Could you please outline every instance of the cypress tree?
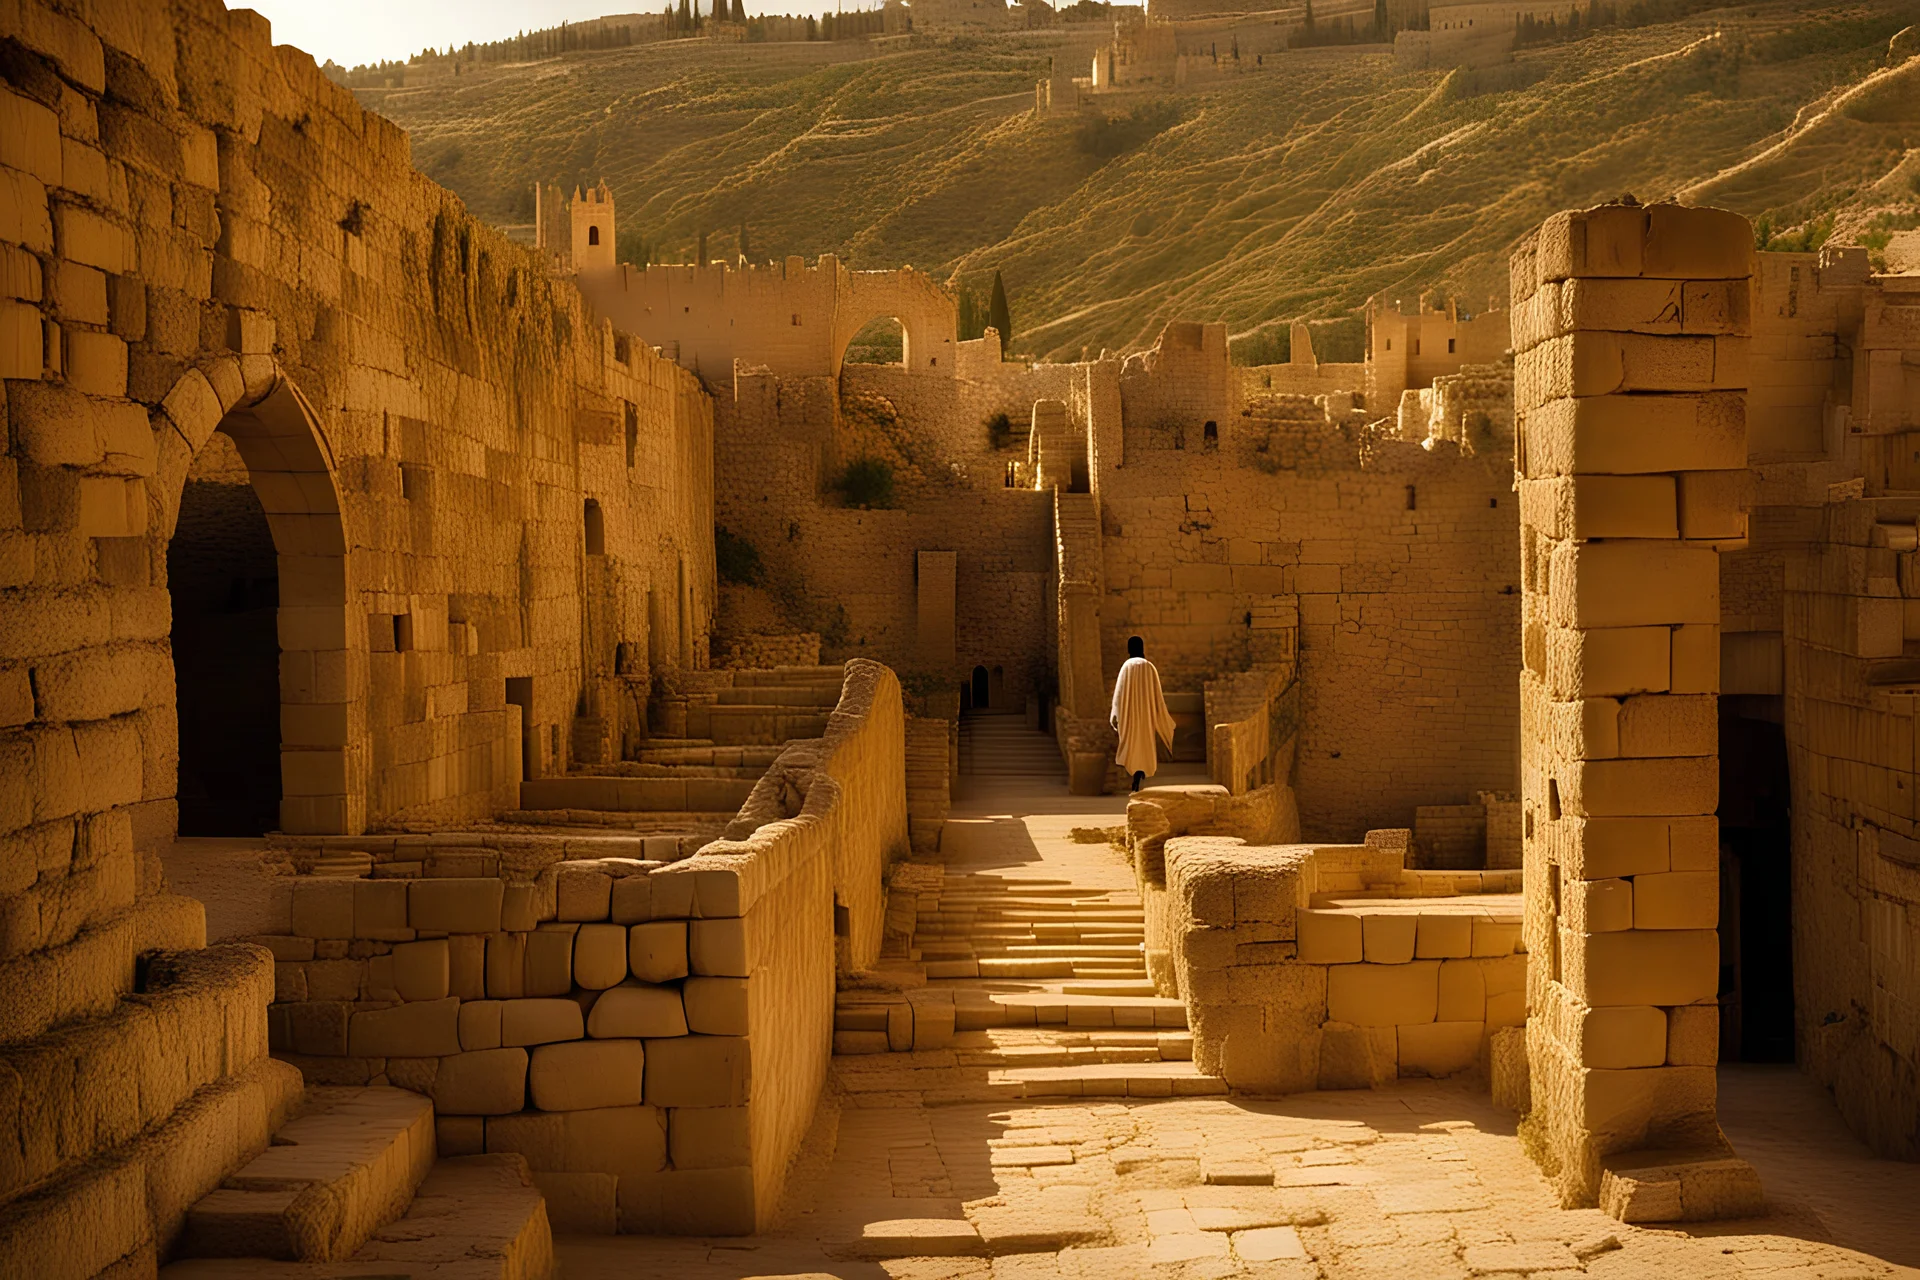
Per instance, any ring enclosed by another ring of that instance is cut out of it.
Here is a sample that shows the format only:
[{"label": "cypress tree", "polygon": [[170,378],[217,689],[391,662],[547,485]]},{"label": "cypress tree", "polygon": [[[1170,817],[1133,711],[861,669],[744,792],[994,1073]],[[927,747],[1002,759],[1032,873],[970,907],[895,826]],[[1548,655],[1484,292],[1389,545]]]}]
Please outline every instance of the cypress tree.
[{"label": "cypress tree", "polygon": [[731,15],[732,21],[745,25],[747,19],[743,0],[733,0]]},{"label": "cypress tree", "polygon": [[1004,358],[1012,333],[1012,323],[1006,294],[1000,273],[996,270],[992,285],[987,322],[998,331],[1001,353]]},{"label": "cypress tree", "polygon": [[689,0],[679,0],[679,5],[675,27],[680,31],[690,30],[692,22],[689,9]]}]

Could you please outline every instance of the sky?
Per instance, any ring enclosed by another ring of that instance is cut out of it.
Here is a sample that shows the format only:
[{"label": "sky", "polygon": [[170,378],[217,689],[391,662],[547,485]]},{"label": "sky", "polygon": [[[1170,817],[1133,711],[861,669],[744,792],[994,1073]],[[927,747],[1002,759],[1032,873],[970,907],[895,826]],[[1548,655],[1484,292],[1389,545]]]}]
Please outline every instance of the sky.
[{"label": "sky", "polygon": [[[388,60],[402,60],[426,48],[497,40],[514,34],[613,13],[648,11],[662,7],[662,0],[229,0],[229,8],[251,7],[271,21],[274,43],[298,46],[323,63],[329,59],[345,66]],[[745,0],[747,12],[817,12],[833,5],[819,0]],[[872,0],[865,0],[857,7],[869,7]]]}]

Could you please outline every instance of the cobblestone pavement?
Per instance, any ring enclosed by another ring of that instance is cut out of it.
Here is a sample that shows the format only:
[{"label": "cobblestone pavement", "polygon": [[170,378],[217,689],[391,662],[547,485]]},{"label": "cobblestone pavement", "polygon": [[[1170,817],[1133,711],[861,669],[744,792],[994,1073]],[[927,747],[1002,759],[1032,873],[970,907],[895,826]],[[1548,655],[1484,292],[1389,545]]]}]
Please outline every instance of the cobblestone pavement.
[{"label": "cobblestone pavement", "polygon": [[[774,1229],[745,1240],[565,1239],[559,1249],[565,1280],[666,1277],[837,1277],[841,1280],[1123,1280],[1127,1277],[1430,1280],[1480,1277],[1820,1280],[1920,1275],[1920,1167],[1871,1159],[1818,1090],[1789,1068],[1728,1068],[1722,1073],[1728,1132],[1764,1175],[1773,1212],[1766,1219],[1671,1230],[1628,1228],[1593,1210],[1562,1210],[1515,1135],[1515,1117],[1494,1107],[1477,1080],[1404,1081],[1391,1088],[1262,1099],[1235,1097],[1000,1099],[915,1087],[950,1064],[938,1053],[840,1058]],[[1068,839],[1070,828],[1116,823],[1119,799],[1076,800],[996,789],[995,797],[958,806],[956,849],[967,863],[1118,879],[1124,867],[1088,865],[1112,853]]]}]

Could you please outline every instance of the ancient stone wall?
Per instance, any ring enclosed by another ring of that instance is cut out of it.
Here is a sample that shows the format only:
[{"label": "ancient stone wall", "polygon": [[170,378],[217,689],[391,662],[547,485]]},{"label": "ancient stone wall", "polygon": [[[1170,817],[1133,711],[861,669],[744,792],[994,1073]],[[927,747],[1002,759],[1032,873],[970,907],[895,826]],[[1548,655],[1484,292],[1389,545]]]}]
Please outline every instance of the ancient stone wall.
[{"label": "ancient stone wall", "polygon": [[1736,474],[1745,466],[1751,232],[1743,219],[1720,211],[1618,204],[1551,218],[1513,257],[1526,634],[1521,682],[1532,1123],[1564,1203],[1595,1202],[1628,1221],[1735,1216],[1758,1209],[1760,1189],[1749,1165],[1732,1158],[1715,1120],[1719,946],[1719,543],[1745,534]]},{"label": "ancient stone wall", "polygon": [[386,863],[376,879],[295,876],[285,932],[260,938],[279,958],[269,1025],[274,1050],[319,1082],[389,1082],[433,1098],[442,1156],[506,1151],[526,1155],[558,1229],[593,1233],[746,1234],[767,1222],[825,1077],[836,969],[870,966],[879,952],[885,868],[907,848],[904,722],[897,680],[878,664],[853,663],[824,737],[788,743],[721,839],[684,858],[670,839],[603,840],[655,856],[580,857],[505,870],[468,850],[469,876],[448,875],[454,864]]},{"label": "ancient stone wall", "polygon": [[1518,660],[1518,568],[1511,538],[1514,504],[1503,447],[1469,460],[1450,444],[1432,450],[1391,441],[1373,443],[1363,462],[1358,430],[1330,422],[1322,410],[1293,423],[1230,413],[1224,351],[1215,358],[1218,381],[1176,357],[1170,384],[1154,388],[1158,368],[1121,376],[1128,407],[1124,466],[1096,468],[1095,487],[1102,496],[1107,597],[1101,617],[1105,671],[1117,670],[1128,635],[1141,634],[1169,689],[1198,692],[1204,679],[1270,660],[1298,664],[1302,717],[1295,777],[1306,836],[1337,838],[1375,827],[1407,825],[1415,805],[1464,803],[1477,791],[1516,787],[1518,711],[1503,671]]},{"label": "ancient stone wall", "polygon": [[598,314],[646,341],[674,351],[680,364],[719,386],[732,376],[736,361],[786,377],[838,376],[849,341],[870,321],[887,316],[899,320],[905,333],[905,366],[916,373],[950,378],[954,370],[956,308],[951,296],[923,274],[907,269],[853,273],[830,254],[809,268],[799,256],[763,266],[687,265],[621,266],[580,272],[578,285]]},{"label": "ancient stone wall", "polygon": [[[249,482],[272,539],[272,573],[238,572],[239,601],[270,601],[276,626],[258,633],[279,685],[247,718],[275,722],[265,797],[232,798],[290,832],[358,832],[371,825],[470,821],[512,804],[524,757],[542,771],[565,766],[575,712],[603,715],[601,674],[702,663],[712,593],[711,406],[694,379],[589,315],[577,294],[410,168],[407,140],[292,48],[275,48],[263,18],[207,0],[60,8],[29,0],[7,10],[0,92],[0,379],[0,867],[0,969],[25,1001],[9,1002],[10,1062],[57,1049],[46,1028],[104,1026],[153,1001],[172,960],[135,958],[202,942],[199,907],[164,893],[155,852],[175,833],[180,717],[206,708],[177,706],[168,553],[197,456],[222,451],[221,479]],[[199,1026],[146,1044],[140,1072],[180,1078],[214,1062],[195,1102],[141,1086],[102,1088],[128,1123],[71,1129],[58,1161],[7,1190],[8,1257],[62,1220],[88,1239],[75,1268],[165,1252],[174,1196],[202,1193],[264,1141],[288,1091],[285,1072],[263,1077],[247,1024],[262,1017],[261,956],[210,968],[199,1011],[229,1044],[225,1058],[201,1058]]]}]

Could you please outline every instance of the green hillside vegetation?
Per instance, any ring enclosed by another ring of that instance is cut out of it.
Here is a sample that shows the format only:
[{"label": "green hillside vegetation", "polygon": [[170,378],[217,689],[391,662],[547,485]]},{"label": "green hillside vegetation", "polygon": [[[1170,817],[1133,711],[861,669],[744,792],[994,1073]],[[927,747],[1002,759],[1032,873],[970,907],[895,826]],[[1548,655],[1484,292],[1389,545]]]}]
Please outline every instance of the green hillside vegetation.
[{"label": "green hillside vegetation", "polygon": [[1187,92],[1105,99],[1100,114],[1033,116],[1032,91],[1053,56],[1078,69],[1102,29],[906,43],[724,46],[693,40],[578,53],[360,95],[412,133],[417,163],[499,224],[530,222],[533,182],[609,180],[617,198],[623,246],[643,245],[654,261],[688,261],[702,232],[715,256],[732,257],[744,232],[755,260],[835,252],[860,269],[912,265],[983,297],[996,269],[1009,291],[1018,351],[1045,357],[1144,345],[1169,317],[1227,320],[1241,357],[1284,350],[1285,321],[1347,317],[1371,295],[1411,301],[1428,288],[1457,293],[1470,310],[1504,297],[1507,248],[1548,213],[1630,193],[1649,201],[1684,192],[1765,220],[1777,246],[1878,241],[1920,221],[1920,166],[1906,150],[1920,120],[1920,73],[1878,76],[1891,34],[1916,15],[1910,0],[1845,4],[1774,0],[1526,46],[1508,67],[1401,74],[1383,45],[1269,54],[1262,68]]}]

